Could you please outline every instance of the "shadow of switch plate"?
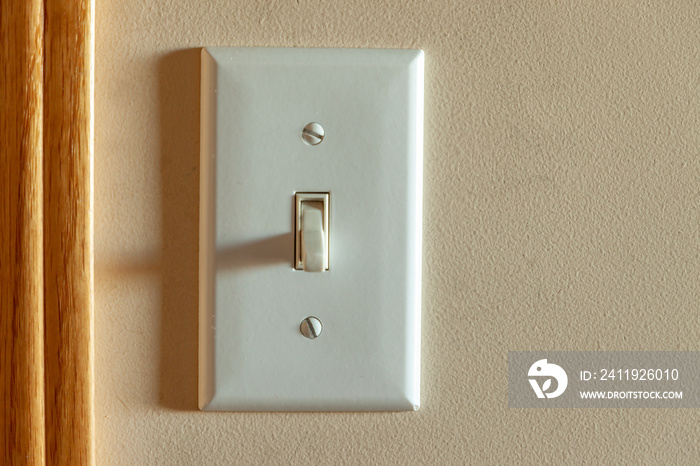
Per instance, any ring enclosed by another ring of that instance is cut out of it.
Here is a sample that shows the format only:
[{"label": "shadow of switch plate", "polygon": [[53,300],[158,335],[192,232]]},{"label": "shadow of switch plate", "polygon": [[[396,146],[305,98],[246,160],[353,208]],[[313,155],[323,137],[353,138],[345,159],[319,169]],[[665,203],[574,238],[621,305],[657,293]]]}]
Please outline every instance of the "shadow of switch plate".
[{"label": "shadow of switch plate", "polygon": [[[420,394],[420,335],[423,106],[423,52],[416,50],[237,48],[207,48],[202,50],[201,109],[199,392],[199,409],[210,411],[393,411],[418,409]],[[295,225],[293,199],[296,192],[330,193],[329,271],[314,273],[295,269]],[[302,138],[302,129],[311,122],[318,122],[326,132],[320,145],[309,145]],[[300,333],[301,322],[311,315],[323,322],[322,334],[311,340]],[[266,253],[264,244],[273,244],[275,252]]]}]

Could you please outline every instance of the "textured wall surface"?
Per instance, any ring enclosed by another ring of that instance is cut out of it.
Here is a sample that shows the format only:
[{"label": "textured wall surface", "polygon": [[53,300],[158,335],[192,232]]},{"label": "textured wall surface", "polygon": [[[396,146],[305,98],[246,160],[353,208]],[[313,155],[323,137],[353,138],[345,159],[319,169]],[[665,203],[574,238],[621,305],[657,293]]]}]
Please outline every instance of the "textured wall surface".
[{"label": "textured wall surface", "polygon": [[[507,408],[507,350],[699,350],[700,336],[700,4],[693,0],[674,2],[406,1],[96,0],[95,204],[96,218],[96,390],[98,464],[429,464],[537,462],[600,462],[683,463],[699,457],[699,410],[516,410]],[[422,406],[416,413],[201,413],[196,410],[199,50],[204,45],[422,48],[426,53],[426,74]]]}]

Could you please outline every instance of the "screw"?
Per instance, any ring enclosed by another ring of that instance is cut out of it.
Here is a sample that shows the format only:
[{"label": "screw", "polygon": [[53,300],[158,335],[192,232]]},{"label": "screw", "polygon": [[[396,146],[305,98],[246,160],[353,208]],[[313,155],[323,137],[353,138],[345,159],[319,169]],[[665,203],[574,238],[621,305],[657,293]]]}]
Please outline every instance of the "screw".
[{"label": "screw", "polygon": [[315,339],[321,334],[323,326],[320,320],[315,317],[311,316],[306,318],[301,322],[300,329],[301,333],[306,337],[310,339]]},{"label": "screw", "polygon": [[302,131],[302,138],[307,144],[312,145],[317,145],[321,143],[325,136],[325,132],[322,126],[318,123],[313,122],[306,125]]}]

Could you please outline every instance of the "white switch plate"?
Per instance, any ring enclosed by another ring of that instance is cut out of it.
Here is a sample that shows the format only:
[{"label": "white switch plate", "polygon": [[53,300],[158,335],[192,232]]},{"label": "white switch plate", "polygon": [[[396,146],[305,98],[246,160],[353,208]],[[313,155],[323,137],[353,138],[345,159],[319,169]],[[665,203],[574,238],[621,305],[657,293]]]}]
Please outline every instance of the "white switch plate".
[{"label": "white switch plate", "polygon": [[[201,113],[199,407],[207,411],[390,411],[418,409],[420,394],[420,338],[423,100],[423,51],[413,50],[234,48],[207,48],[202,50]],[[317,273],[295,270],[294,192],[330,192],[329,271]],[[315,147],[303,141],[300,132],[310,121],[322,124],[326,137]],[[308,339],[300,333],[300,324],[308,315],[319,318],[324,329],[317,339]]]}]

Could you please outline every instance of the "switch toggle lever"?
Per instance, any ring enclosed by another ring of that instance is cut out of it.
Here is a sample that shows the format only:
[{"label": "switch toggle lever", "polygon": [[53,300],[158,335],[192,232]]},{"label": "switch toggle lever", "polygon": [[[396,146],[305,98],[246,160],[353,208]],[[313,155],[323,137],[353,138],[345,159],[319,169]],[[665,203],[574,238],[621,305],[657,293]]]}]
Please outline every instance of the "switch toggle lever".
[{"label": "switch toggle lever", "polygon": [[320,272],[325,270],[325,260],[327,253],[325,245],[325,235],[323,229],[322,203],[314,202],[303,202],[301,205],[301,219],[302,223],[301,238],[302,261],[304,271],[315,272]]},{"label": "switch toggle lever", "polygon": [[298,193],[295,195],[296,215],[295,242],[295,269],[310,272],[322,272],[328,270],[329,266],[329,214],[329,193]]}]

